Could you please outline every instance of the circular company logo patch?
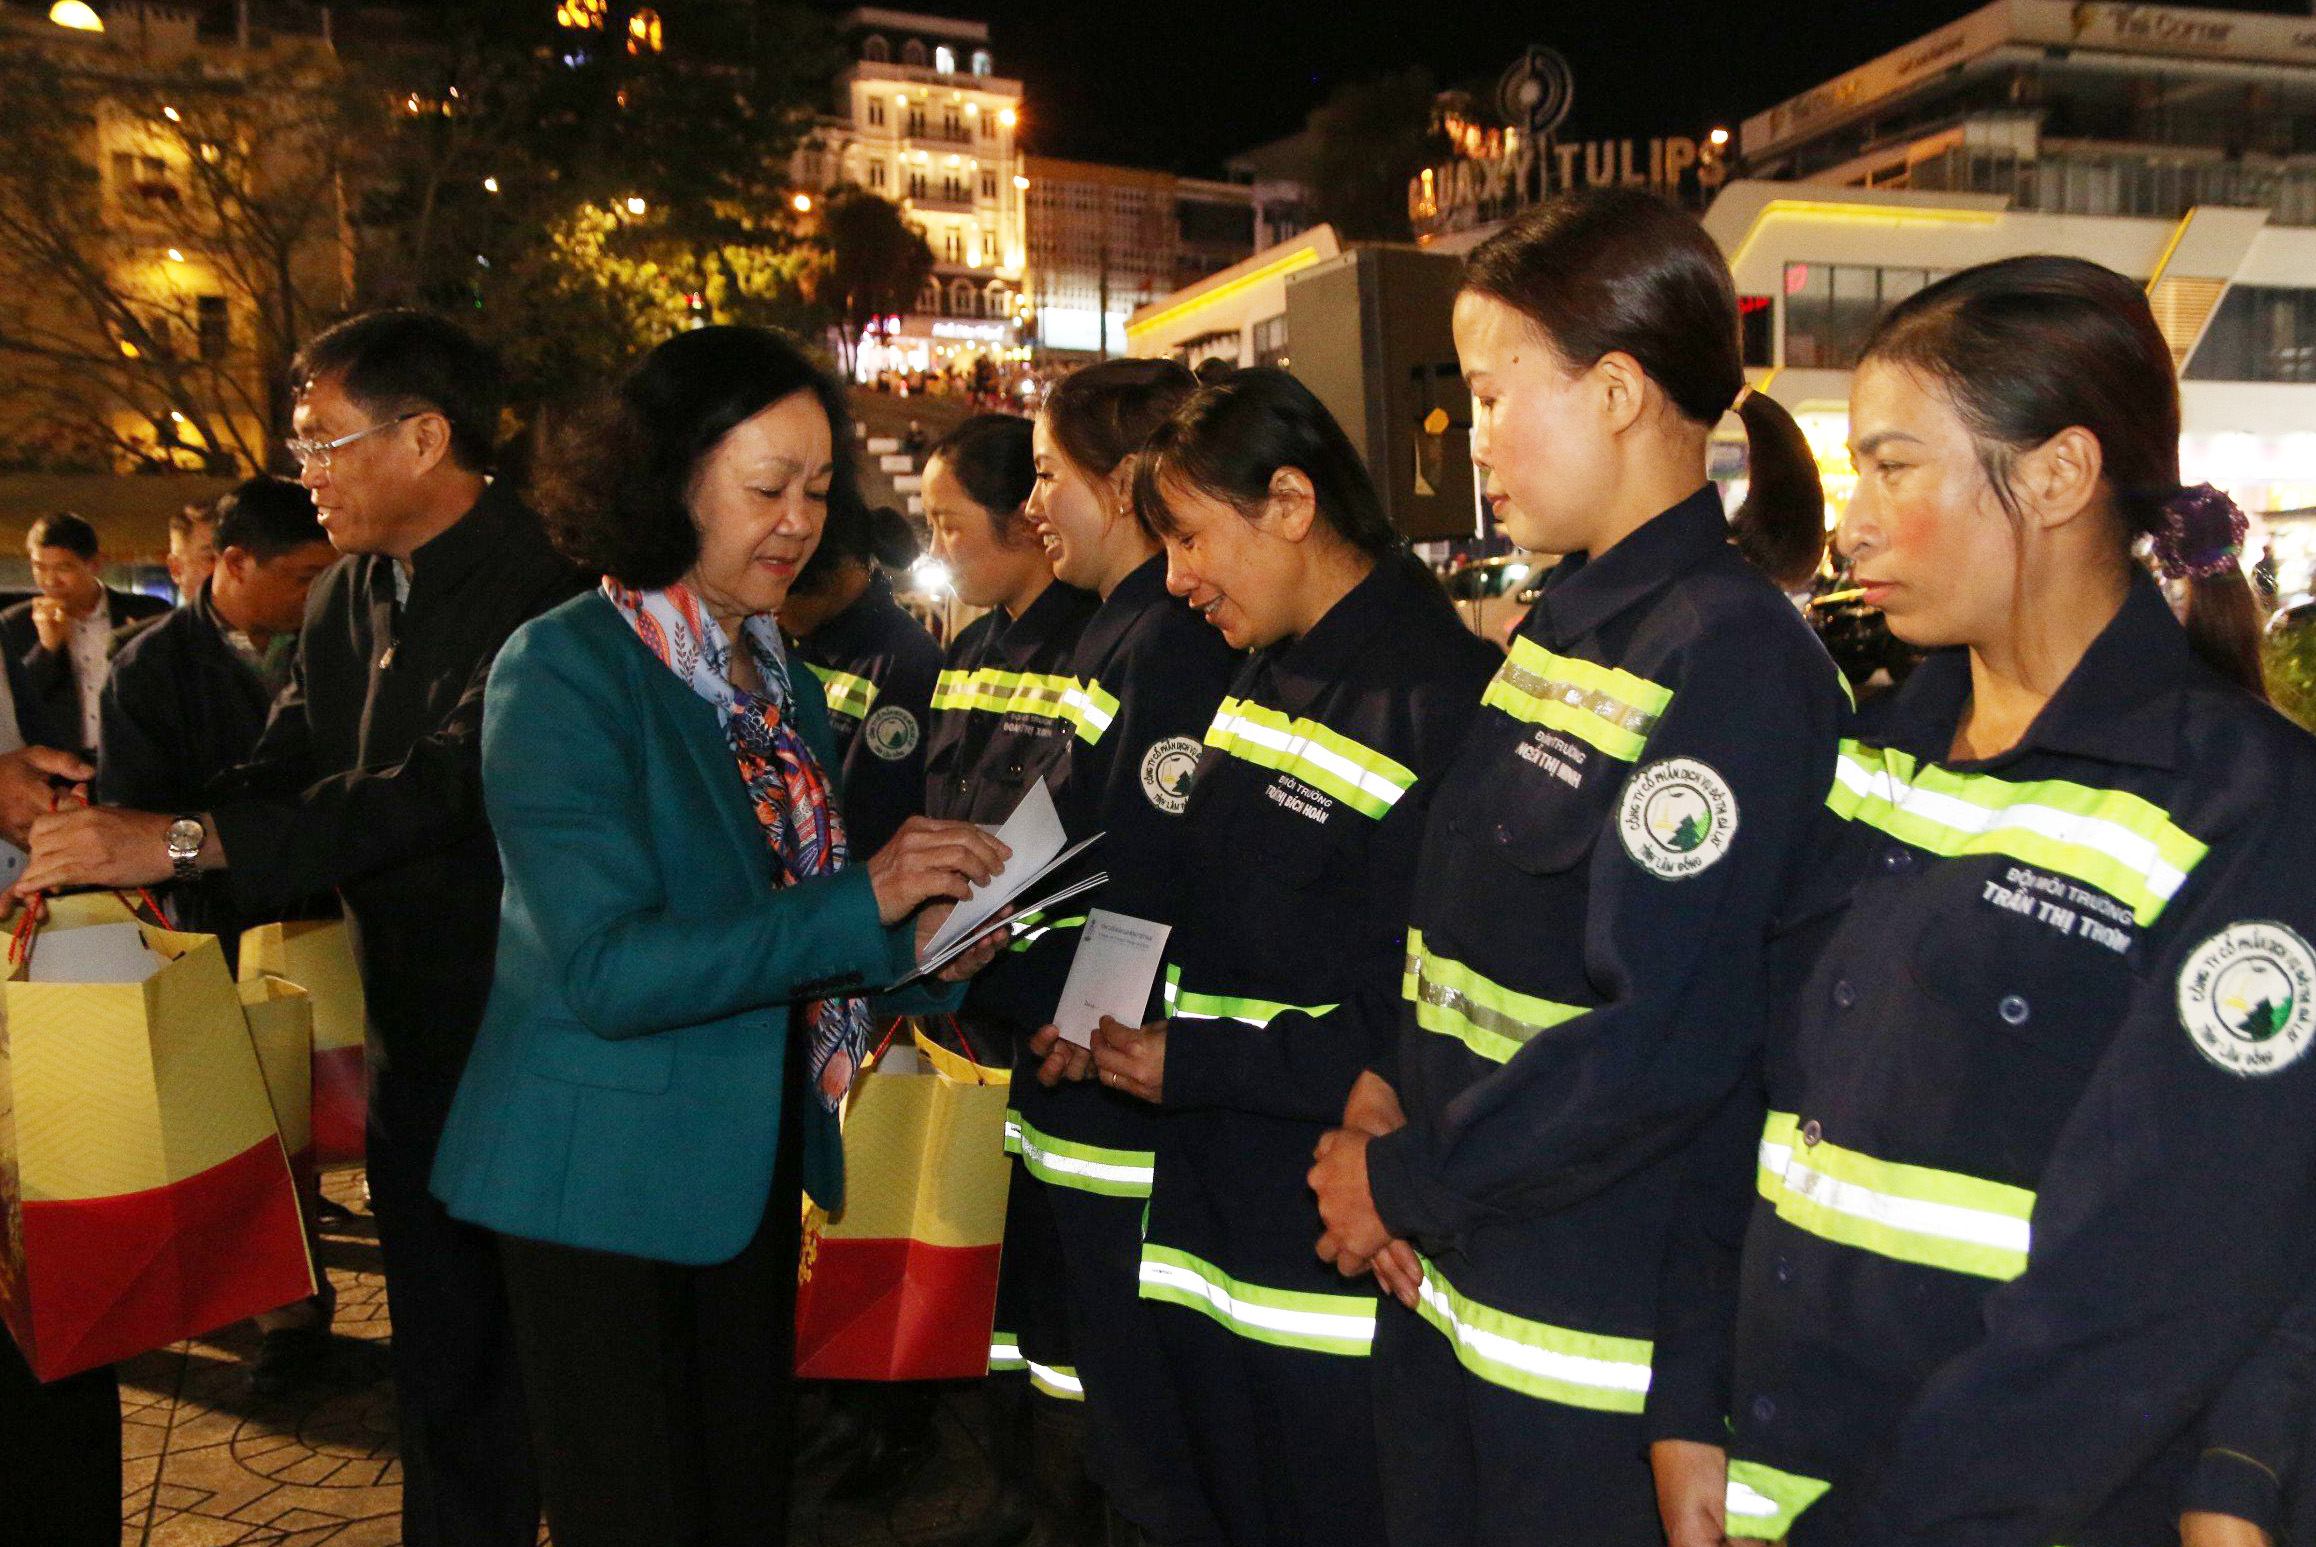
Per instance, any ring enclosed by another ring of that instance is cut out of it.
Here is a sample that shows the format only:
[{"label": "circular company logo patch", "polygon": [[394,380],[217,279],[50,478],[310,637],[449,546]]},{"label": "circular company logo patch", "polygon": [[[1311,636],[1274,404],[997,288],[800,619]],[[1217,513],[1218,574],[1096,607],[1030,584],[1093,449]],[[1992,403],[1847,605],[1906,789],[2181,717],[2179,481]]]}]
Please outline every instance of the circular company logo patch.
[{"label": "circular company logo patch", "polygon": [[1681,879],[1700,873],[1726,853],[1739,823],[1734,795],[1718,773],[1701,761],[1678,757],[1638,769],[1624,788],[1617,824],[1626,850],[1639,865],[1664,879]]},{"label": "circular company logo patch", "polygon": [[2198,946],[2185,962],[2177,985],[2180,1020],[2202,1053],[2218,1067],[2243,1076],[2275,1073],[2299,1059],[2316,1039],[2316,954],[2299,934],[2279,922],[2254,921],[2234,923]]},{"label": "circular company logo patch", "polygon": [[1190,738],[1177,736],[1160,740],[1149,748],[1141,765],[1140,776],[1144,792],[1154,806],[1168,814],[1179,814],[1186,806],[1193,775],[1202,754],[1201,745]]},{"label": "circular company logo patch", "polygon": [[871,713],[861,731],[872,754],[881,760],[898,761],[908,756],[919,744],[921,732],[917,719],[907,710],[898,706],[889,705]]}]

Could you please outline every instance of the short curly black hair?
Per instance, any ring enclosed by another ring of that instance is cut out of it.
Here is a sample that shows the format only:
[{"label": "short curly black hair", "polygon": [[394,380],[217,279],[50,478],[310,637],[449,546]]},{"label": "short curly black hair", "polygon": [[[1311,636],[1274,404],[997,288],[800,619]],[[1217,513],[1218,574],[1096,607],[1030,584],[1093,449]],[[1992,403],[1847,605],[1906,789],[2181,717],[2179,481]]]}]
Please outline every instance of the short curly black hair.
[{"label": "short curly black hair", "polygon": [[769,328],[715,325],[681,332],[658,346],[607,396],[552,420],[544,430],[532,494],[552,542],[572,562],[636,589],[658,589],[680,580],[698,558],[699,540],[689,509],[689,491],[702,461],[735,426],[799,391],[813,392],[829,418],[834,465],[829,508],[843,510],[858,502],[852,419],[844,392],[791,338]]}]

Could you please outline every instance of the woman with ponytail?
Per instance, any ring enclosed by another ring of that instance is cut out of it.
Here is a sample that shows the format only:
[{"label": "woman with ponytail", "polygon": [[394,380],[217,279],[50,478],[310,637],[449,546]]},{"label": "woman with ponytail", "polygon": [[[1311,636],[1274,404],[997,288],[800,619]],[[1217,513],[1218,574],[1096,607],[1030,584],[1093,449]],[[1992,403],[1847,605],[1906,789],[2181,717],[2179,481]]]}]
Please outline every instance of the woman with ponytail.
[{"label": "woman with ponytail", "polygon": [[[1733,1155],[1725,1182],[1757,1187],[1739,1258],[1733,1367],[1690,1381],[1725,1401],[1658,1449],[1675,1547],[1701,1542],[2120,1544],[2177,1541],[2183,1512],[2202,1522],[2273,1491],[2302,1434],[2239,1369],[2316,1274],[2316,894],[2316,743],[2261,702],[2241,552],[2245,518],[2216,490],[2179,487],[2179,395],[2169,350],[2138,284],[2082,259],[2024,256],[1956,273],[1893,308],[1868,344],[1853,384],[1850,442],[1860,477],[1837,541],[1895,636],[1932,654],[1843,744],[1810,871],[1785,938],[1801,963],[1767,1058],[1768,1116],[1754,1157]],[[2185,591],[2184,623],[2136,556]]]},{"label": "woman with ponytail", "polygon": [[797,642],[797,655],[823,684],[839,755],[843,816],[865,849],[880,847],[908,818],[924,811],[925,729],[941,663],[940,649],[923,625],[896,602],[889,575],[909,568],[919,555],[919,543],[906,517],[890,507],[870,508],[857,499],[829,514],[820,546],[799,572],[780,611],[780,624]]},{"label": "woman with ponytail", "polygon": [[[1347,1275],[1373,1271],[1393,1296],[1379,1302],[1372,1359],[1387,1524],[1395,1547],[1540,1541],[1639,1547],[1661,1540],[1649,1459],[1652,1344],[1668,1311],[1658,1287],[1691,1166],[1755,1059],[1767,1023],[1765,939],[1830,775],[1843,703],[1835,669],[1781,589],[1813,574],[1823,550],[1823,506],[1805,447],[1778,405],[1743,388],[1736,298],[1725,262],[1695,222],[1650,195],[1630,190],[1573,195],[1528,214],[1475,251],[1453,317],[1490,504],[1521,548],[1562,553],[1432,798],[1407,928],[1397,1038],[1363,1074],[1310,1174],[1326,1230],[1317,1250]],[[1735,404],[1752,440],[1754,495],[1731,523],[1705,473],[1710,432]]]}]

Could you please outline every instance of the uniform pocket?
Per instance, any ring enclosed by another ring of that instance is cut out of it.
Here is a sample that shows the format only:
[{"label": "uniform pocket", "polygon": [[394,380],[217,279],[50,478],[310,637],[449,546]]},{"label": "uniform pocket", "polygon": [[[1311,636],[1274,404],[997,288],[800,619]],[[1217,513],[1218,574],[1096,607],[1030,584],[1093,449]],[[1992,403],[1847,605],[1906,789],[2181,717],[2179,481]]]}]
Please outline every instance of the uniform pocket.
[{"label": "uniform pocket", "polygon": [[1916,941],[1907,966],[1919,988],[1963,1017],[1969,1026],[2026,1046],[2068,1064],[2088,1068],[2101,1058],[2128,1004],[2132,986],[2130,957],[2031,918],[1975,910],[1935,914]]}]

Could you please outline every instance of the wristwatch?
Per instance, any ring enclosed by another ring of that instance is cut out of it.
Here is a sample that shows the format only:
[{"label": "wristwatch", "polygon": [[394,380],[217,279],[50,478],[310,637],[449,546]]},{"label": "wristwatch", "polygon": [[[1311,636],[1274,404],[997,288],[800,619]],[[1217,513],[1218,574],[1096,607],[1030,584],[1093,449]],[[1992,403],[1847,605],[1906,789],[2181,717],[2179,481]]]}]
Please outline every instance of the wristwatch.
[{"label": "wristwatch", "polygon": [[166,830],[165,839],[167,851],[172,864],[175,881],[191,885],[198,877],[198,857],[206,842],[207,832],[205,825],[197,816],[179,816]]}]

